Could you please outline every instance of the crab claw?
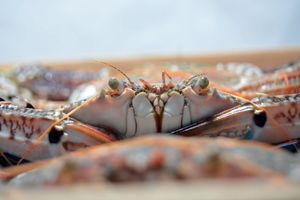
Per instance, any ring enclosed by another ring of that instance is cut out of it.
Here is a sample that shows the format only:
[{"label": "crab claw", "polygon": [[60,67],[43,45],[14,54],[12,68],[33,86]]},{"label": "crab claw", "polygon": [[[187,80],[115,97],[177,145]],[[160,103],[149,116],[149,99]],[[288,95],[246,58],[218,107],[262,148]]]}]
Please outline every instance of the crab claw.
[{"label": "crab claw", "polygon": [[243,104],[245,105],[238,106],[215,115],[205,121],[197,122],[172,132],[172,134],[187,136],[205,136],[214,137],[221,136],[233,138],[237,138],[255,140],[272,144],[277,144],[299,138],[299,130],[300,122],[290,122],[278,118],[278,111],[285,109],[289,105],[273,106],[269,106],[265,107],[261,110],[259,110],[250,104]]},{"label": "crab claw", "polygon": [[253,111],[254,111],[253,107],[248,105],[248,106],[237,107],[215,115],[207,120],[194,123],[177,130],[173,131],[172,134],[187,136],[205,136],[214,137],[221,136],[228,137],[241,138],[245,137],[250,127],[251,123],[249,123],[249,119],[253,116]]},{"label": "crab claw", "polygon": [[[20,159],[23,161],[33,161],[47,159],[53,157],[59,156],[69,152],[103,143],[107,143],[113,141],[113,138],[98,130],[84,124],[71,120],[64,122],[64,126],[55,126],[48,132],[46,137],[39,140],[40,137],[37,135],[30,138],[24,137],[24,133],[17,133],[14,139],[12,139],[5,137],[0,136],[1,140],[0,145],[1,145],[1,149],[5,157],[10,160],[12,164],[16,164]],[[46,127],[51,127],[51,122],[43,120],[40,120],[40,124],[35,126],[40,130],[46,130]],[[43,135],[43,131],[41,132],[36,132],[35,134]]]},{"label": "crab claw", "polygon": [[7,104],[3,105],[1,103],[0,110],[1,117],[0,122],[1,127],[0,134],[0,165],[2,165],[1,156],[2,156],[13,162],[6,162],[9,164],[14,164],[20,160],[26,161],[34,161],[53,157],[61,155],[67,152],[73,151],[82,148],[109,142],[114,140],[113,138],[97,129],[79,122],[77,120],[70,118],[61,120],[61,113],[57,111],[42,111],[37,109],[25,108],[14,105]]}]

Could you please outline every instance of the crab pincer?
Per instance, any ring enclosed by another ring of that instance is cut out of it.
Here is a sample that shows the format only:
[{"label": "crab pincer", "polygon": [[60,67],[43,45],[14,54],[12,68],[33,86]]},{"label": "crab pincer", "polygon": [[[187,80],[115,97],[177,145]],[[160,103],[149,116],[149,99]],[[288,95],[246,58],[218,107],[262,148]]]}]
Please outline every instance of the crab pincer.
[{"label": "crab pincer", "polygon": [[[20,107],[20,106],[12,104],[0,104],[0,143],[2,156],[5,157],[8,164],[17,164],[14,162],[26,161],[34,161],[58,156],[71,151],[90,146],[109,142],[113,140],[111,137],[92,127],[84,124],[66,116],[67,115],[57,110],[55,111],[45,111],[37,109]],[[13,159],[13,163],[9,162]]]},{"label": "crab pincer", "polygon": [[217,114],[205,121],[195,123],[174,131],[171,133],[174,134],[189,136],[209,136],[213,137],[220,136],[235,138],[240,138],[244,139],[255,140],[272,144],[277,144],[284,143],[291,140],[298,139],[300,135],[299,131],[300,125],[300,94],[294,94],[290,95],[277,95],[279,96],[264,95],[253,99],[251,102],[240,105]]}]

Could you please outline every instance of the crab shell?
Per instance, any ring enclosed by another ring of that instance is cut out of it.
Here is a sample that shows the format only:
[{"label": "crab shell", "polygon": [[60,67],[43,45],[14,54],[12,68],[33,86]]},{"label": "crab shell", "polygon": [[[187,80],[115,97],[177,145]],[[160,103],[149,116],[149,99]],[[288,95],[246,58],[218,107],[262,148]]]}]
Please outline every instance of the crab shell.
[{"label": "crab shell", "polygon": [[[299,166],[297,159],[291,155],[267,145],[253,142],[232,140],[223,138],[216,139],[206,138],[191,138],[175,137],[159,135],[154,135],[135,138],[131,140],[117,142],[102,146],[98,146],[81,151],[75,152],[66,156],[50,160],[46,162],[35,163],[35,170],[20,175],[11,180],[10,185],[27,186],[55,185],[94,182],[121,182],[144,181],[167,180],[194,180],[206,178],[217,178],[221,179],[234,178],[257,178],[261,181],[265,178],[275,178],[275,180],[285,180],[291,172]],[[3,170],[3,174],[11,174],[12,170]],[[4,180],[13,176],[2,176]],[[292,179],[299,179],[299,174]]]}]

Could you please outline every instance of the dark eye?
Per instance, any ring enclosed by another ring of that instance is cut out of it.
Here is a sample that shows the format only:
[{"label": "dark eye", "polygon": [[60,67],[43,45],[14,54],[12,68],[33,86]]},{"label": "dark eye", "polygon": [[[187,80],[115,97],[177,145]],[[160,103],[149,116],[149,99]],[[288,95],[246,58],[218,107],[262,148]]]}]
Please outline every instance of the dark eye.
[{"label": "dark eye", "polygon": [[109,79],[108,84],[110,88],[114,90],[118,89],[119,85],[119,80],[117,78],[113,77]]},{"label": "dark eye", "polygon": [[199,78],[197,82],[197,85],[201,87],[200,88],[204,89],[208,87],[209,83],[209,81],[207,77],[206,76],[203,76],[199,77]]}]

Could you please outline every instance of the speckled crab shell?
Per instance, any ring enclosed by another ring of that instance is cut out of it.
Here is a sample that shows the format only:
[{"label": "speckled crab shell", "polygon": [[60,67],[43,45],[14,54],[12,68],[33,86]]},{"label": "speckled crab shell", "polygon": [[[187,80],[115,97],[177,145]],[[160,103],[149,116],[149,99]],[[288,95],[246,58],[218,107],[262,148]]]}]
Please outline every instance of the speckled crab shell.
[{"label": "speckled crab shell", "polygon": [[[275,149],[270,146],[253,142],[239,141],[222,138],[218,139],[200,138],[190,138],[163,136],[153,136],[141,137],[121,142],[117,142],[73,153],[67,156],[41,163],[32,171],[19,175],[10,181],[10,185],[21,185],[25,186],[38,185],[52,185],[67,184],[85,182],[117,182],[140,181],[171,180],[192,180],[206,178],[218,178],[222,179],[231,178],[274,178],[278,180],[287,180],[288,175],[292,167],[296,162],[295,158],[283,151]],[[8,174],[8,171],[3,171],[2,174]]]}]

